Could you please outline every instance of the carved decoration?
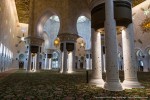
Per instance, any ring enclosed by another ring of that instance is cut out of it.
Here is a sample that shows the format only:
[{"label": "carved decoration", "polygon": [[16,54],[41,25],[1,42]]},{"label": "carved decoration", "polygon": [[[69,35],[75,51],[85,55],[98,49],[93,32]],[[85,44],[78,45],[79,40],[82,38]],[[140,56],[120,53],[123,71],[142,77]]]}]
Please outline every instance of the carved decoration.
[{"label": "carved decoration", "polygon": [[62,33],[58,35],[58,36],[61,42],[62,41],[76,41],[79,36],[76,34],[66,33]]},{"label": "carved decoration", "polygon": [[27,44],[38,46],[41,46],[44,41],[42,38],[38,37],[34,37],[28,36],[30,37],[26,37],[25,40]]},{"label": "carved decoration", "polygon": [[144,33],[145,32],[150,32],[150,17],[147,17],[141,24],[140,26]]}]

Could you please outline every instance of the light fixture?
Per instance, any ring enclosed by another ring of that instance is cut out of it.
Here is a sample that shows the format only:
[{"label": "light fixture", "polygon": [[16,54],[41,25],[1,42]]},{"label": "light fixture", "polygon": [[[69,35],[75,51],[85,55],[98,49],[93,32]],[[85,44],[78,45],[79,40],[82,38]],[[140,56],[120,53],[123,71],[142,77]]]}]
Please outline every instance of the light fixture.
[{"label": "light fixture", "polygon": [[25,39],[24,32],[22,37],[18,36],[17,37],[19,40],[18,44],[16,44],[16,46],[17,48],[20,43],[25,41]]},{"label": "light fixture", "polygon": [[59,46],[60,42],[59,38],[56,38],[54,41],[54,46],[57,47]]}]

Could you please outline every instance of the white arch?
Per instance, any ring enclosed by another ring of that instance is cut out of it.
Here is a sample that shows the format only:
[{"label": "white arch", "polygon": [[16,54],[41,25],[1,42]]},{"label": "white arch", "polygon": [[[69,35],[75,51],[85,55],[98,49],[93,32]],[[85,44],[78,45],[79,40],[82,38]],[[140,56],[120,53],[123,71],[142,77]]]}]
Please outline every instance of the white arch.
[{"label": "white arch", "polygon": [[87,50],[91,49],[91,22],[86,16],[82,15],[78,17],[77,23],[77,27],[78,35],[84,39],[86,44],[85,49],[86,47],[86,51]]},{"label": "white arch", "polygon": [[37,23],[36,31],[39,36],[42,36],[43,32],[44,27],[43,29],[45,22],[46,24],[46,22],[50,17],[55,15],[56,17],[57,15],[60,20],[60,17],[58,13],[55,13],[57,12],[51,9],[47,9],[44,13],[43,12],[39,18],[38,22]]},{"label": "white arch", "polygon": [[39,22],[37,30],[39,35],[44,38],[45,42],[44,45],[45,49],[55,49],[54,43],[53,43],[55,39],[56,39],[60,28],[60,21],[59,16],[55,15],[53,14],[55,13],[51,13],[47,12],[45,16],[43,16]]}]

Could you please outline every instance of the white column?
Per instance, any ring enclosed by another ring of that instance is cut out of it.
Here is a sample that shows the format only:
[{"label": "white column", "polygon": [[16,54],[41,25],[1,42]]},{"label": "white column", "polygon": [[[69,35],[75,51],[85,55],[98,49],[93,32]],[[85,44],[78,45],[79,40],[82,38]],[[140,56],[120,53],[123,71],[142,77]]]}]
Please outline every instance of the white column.
[{"label": "white column", "polygon": [[104,82],[102,78],[102,52],[101,43],[100,38],[101,40],[101,34],[97,32],[93,32],[95,33],[92,33],[92,66],[93,64],[92,73],[92,77],[90,81],[90,84],[96,85],[100,87],[103,87],[104,86]]},{"label": "white column", "polygon": [[76,58],[75,54],[76,50],[76,43],[74,43],[74,48],[72,56],[73,58],[73,64],[72,68],[73,66],[73,71],[75,71],[76,63]]},{"label": "white column", "polygon": [[45,69],[48,70],[49,68],[49,61],[48,54],[46,54],[45,63]]},{"label": "white column", "polygon": [[31,52],[30,57],[29,67],[29,71],[31,71],[32,59],[33,61],[32,57],[32,53]]},{"label": "white column", "polygon": [[68,70],[67,73],[72,73],[73,71],[73,52],[69,52],[68,57],[68,67],[67,65]]},{"label": "white column", "polygon": [[38,63],[37,58],[38,60],[37,55],[39,54],[35,54],[35,59],[34,57],[35,61],[35,70],[34,71],[38,70],[37,69],[37,61]]},{"label": "white column", "polygon": [[106,81],[104,87],[106,90],[113,91],[121,91],[123,90],[119,79],[118,63],[117,46],[117,41],[116,22],[114,18],[114,5],[113,0],[105,0],[105,14],[106,18],[105,23],[105,38],[106,54]]},{"label": "white column", "polygon": [[[2,53],[0,53],[0,63],[1,67],[0,65],[0,72],[2,68]],[[1,49],[1,48],[0,47],[0,49]]]},{"label": "white column", "polygon": [[91,70],[92,68],[92,59],[90,57],[89,61],[90,59],[90,66],[89,64]]},{"label": "white column", "polygon": [[52,68],[52,58],[49,58],[49,70],[53,69]]},{"label": "white column", "polygon": [[67,73],[67,65],[68,53],[66,49],[66,42],[63,42],[64,46],[63,47],[63,67],[62,65],[63,69],[62,67],[62,73]]},{"label": "white column", "polygon": [[39,70],[40,66],[39,68],[40,56],[40,45],[38,48],[38,51],[36,55],[36,70]]},{"label": "white column", "polygon": [[106,61],[105,54],[103,54],[103,62],[104,72],[106,72]]},{"label": "white column", "polygon": [[89,57],[87,58],[86,56],[86,69],[89,70],[90,69],[89,62],[90,64]]},{"label": "white column", "polygon": [[123,58],[124,64],[124,73],[125,79],[123,83],[123,87],[126,89],[137,88],[142,88],[142,87],[138,81],[137,76],[137,67],[135,55],[134,50],[134,35],[133,24],[131,23],[128,27],[127,29],[122,31],[122,35],[123,51],[123,56],[124,60]]},{"label": "white column", "polygon": [[27,58],[28,56],[27,63],[27,70],[25,71],[30,71],[31,69],[31,59],[32,61],[31,57],[32,57],[30,49],[31,49],[30,44],[28,47],[28,53]]},{"label": "white column", "polygon": [[60,73],[64,72],[63,71],[63,64],[64,56],[64,52],[62,52],[61,55],[61,60]]},{"label": "white column", "polygon": [[32,59],[33,63],[33,67],[32,71],[36,70],[35,69],[35,57],[34,55]]},{"label": "white column", "polygon": [[80,60],[78,56],[77,65],[77,69],[80,69],[80,61],[78,60]]}]

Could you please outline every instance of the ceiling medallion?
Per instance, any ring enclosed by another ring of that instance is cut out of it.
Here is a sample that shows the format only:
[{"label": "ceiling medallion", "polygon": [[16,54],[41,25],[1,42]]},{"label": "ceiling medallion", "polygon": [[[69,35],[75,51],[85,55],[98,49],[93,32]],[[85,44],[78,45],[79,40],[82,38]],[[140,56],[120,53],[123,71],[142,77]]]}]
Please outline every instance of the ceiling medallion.
[{"label": "ceiling medallion", "polygon": [[142,25],[140,25],[144,33],[145,32],[150,32],[150,17],[148,17],[143,21],[144,22],[140,24]]}]

